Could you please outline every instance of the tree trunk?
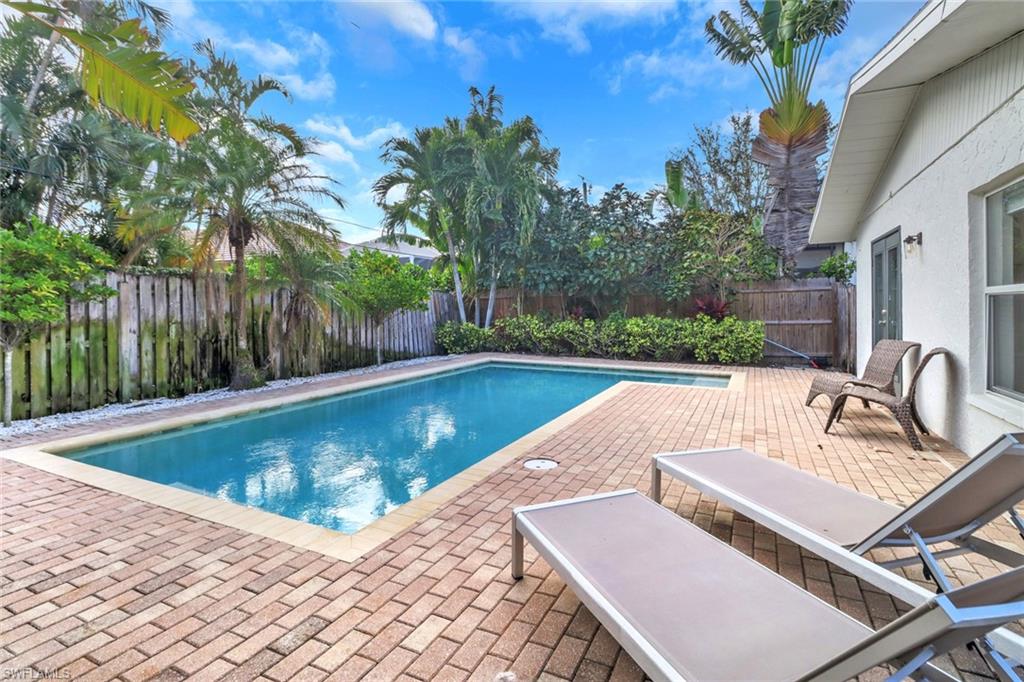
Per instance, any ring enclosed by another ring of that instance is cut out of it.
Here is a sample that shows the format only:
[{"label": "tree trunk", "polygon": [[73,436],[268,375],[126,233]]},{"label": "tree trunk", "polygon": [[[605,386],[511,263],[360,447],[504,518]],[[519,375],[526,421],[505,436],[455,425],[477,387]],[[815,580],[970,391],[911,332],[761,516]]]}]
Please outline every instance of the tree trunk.
[{"label": "tree trunk", "polygon": [[495,268],[492,268],[492,277],[489,289],[488,302],[485,320],[484,324],[484,328],[489,328],[492,322],[495,302],[497,285],[500,271]]},{"label": "tree trunk", "polygon": [[376,322],[376,356],[378,366],[383,364],[383,351],[382,347],[383,329],[383,322]]},{"label": "tree trunk", "polygon": [[4,426],[10,426],[12,421],[13,383],[12,379],[13,369],[13,347],[5,347],[3,352],[4,356],[4,384],[3,407],[3,422]]},{"label": "tree trunk", "polygon": [[481,317],[480,300],[479,295],[474,295],[474,307],[475,325],[479,327],[481,324]]},{"label": "tree trunk", "polygon": [[459,313],[460,322],[466,323],[467,319],[466,315],[465,306],[462,294],[462,289],[461,276],[459,271],[457,254],[452,236],[449,229],[446,233],[449,254],[449,261],[453,270],[453,277],[455,292]]},{"label": "tree trunk", "polygon": [[233,390],[242,390],[258,386],[263,383],[255,367],[252,355],[248,347],[248,331],[245,326],[246,294],[246,278],[244,245],[238,244],[233,246],[234,256],[234,271],[232,275],[232,288],[235,335],[235,356],[232,365],[232,375],[230,387]]},{"label": "tree trunk", "polygon": [[807,245],[809,229],[820,190],[817,159],[827,151],[827,137],[829,122],[827,114],[821,126],[801,138],[784,140],[774,139],[765,135],[765,116],[772,110],[766,110],[762,115],[761,132],[752,144],[752,158],[768,168],[767,183],[775,192],[767,204],[763,232],[767,243],[779,250],[785,268],[795,263],[796,255]]},{"label": "tree trunk", "polygon": [[[56,31],[51,31],[47,46],[45,50],[41,61],[34,76],[32,84],[26,100],[25,107],[26,112],[31,113],[40,89],[42,81],[51,61],[56,44],[60,38],[60,34]],[[55,25],[62,28],[65,22],[63,16],[59,16]]]}]

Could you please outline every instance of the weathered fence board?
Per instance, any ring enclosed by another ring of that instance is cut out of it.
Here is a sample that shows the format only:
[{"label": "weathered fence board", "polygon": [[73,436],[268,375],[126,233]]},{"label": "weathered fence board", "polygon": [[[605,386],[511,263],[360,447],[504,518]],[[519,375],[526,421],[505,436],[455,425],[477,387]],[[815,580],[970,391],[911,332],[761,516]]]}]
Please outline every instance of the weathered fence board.
[{"label": "weathered fence board", "polygon": [[67,328],[65,323],[50,326],[50,369],[51,379],[50,394],[51,410],[56,411],[66,411],[70,405],[69,377],[67,359]]},{"label": "weathered fence board", "polygon": [[139,366],[140,358],[138,340],[138,307],[137,282],[133,279],[119,282],[119,301],[118,318],[119,322],[118,343],[119,386],[118,401],[127,402],[139,398]]},{"label": "weathered fence board", "polygon": [[88,326],[87,342],[89,377],[89,405],[103,404],[106,399],[106,366],[104,301],[94,301],[89,303],[87,308]]},{"label": "weathered fence board", "polygon": [[[227,385],[236,348],[226,279],[195,280],[190,276],[107,273],[106,285],[118,293],[101,302],[69,302],[67,320],[49,327],[24,343],[13,355],[12,377],[0,377],[0,387],[10,379],[14,396],[12,412],[17,419],[145,398],[180,395]],[[295,336],[296,348],[282,348],[289,293],[285,290],[251,296],[244,328],[255,363],[272,377],[297,376],[374,364],[376,335],[381,335],[385,357],[390,360],[427,355],[434,352],[434,325],[452,318],[453,305],[449,294],[433,293],[427,311],[397,313],[378,330],[363,316],[332,306],[323,324],[303,323],[302,328],[289,331]],[[308,337],[314,352],[304,353],[296,347]]]},{"label": "weathered fence board", "polygon": [[[116,401],[118,397],[120,372],[119,339],[120,328],[118,315],[119,311],[119,296],[112,296],[104,301],[105,329],[104,343],[106,359],[106,387],[105,402]],[[117,273],[107,273],[106,286],[115,291],[119,291],[121,276]],[[54,412],[63,411],[53,408]]]},{"label": "weathered fence board", "polygon": [[89,408],[89,375],[87,344],[87,303],[81,302],[72,302],[69,306],[69,313],[68,318],[70,323],[69,346],[71,385],[71,410],[81,410]]}]

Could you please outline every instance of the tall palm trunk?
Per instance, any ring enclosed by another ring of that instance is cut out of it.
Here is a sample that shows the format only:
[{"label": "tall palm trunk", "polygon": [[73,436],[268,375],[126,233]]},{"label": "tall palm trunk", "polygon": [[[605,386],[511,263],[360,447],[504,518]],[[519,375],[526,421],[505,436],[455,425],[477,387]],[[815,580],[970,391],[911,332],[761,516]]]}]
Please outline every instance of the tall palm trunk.
[{"label": "tall palm trunk", "polygon": [[[54,51],[61,34],[55,30],[50,33],[47,45],[39,65],[33,78],[32,84],[25,103],[25,110],[30,113],[32,110],[41,87],[42,81],[49,66],[52,60]],[[56,22],[56,26],[63,27],[65,23],[64,16],[59,16]]]},{"label": "tall palm trunk", "polygon": [[752,144],[752,156],[755,161],[764,165],[768,171],[767,184],[775,190],[768,203],[764,224],[764,237],[769,244],[779,250],[785,269],[789,269],[795,262],[796,255],[807,245],[810,226],[820,190],[817,159],[827,151],[827,135],[829,124],[827,113],[821,114],[821,123],[802,136],[791,136],[771,125],[772,109],[761,113],[761,132]]},{"label": "tall palm trunk", "polygon": [[13,358],[14,346],[5,346],[3,350],[4,382],[3,407],[3,426],[10,426],[12,422],[13,384],[12,378],[13,370]]},{"label": "tall palm trunk", "polygon": [[489,289],[487,309],[484,324],[484,328],[489,328],[493,320],[493,313],[495,304],[497,284],[500,274],[500,269],[495,266],[492,269],[492,276]]},{"label": "tall palm trunk", "polygon": [[235,334],[235,354],[232,366],[232,375],[230,387],[233,390],[242,390],[260,385],[262,381],[256,369],[248,344],[248,330],[245,325],[246,315],[246,288],[245,245],[243,239],[234,239],[232,245],[234,257],[234,270],[232,274],[232,291]]},{"label": "tall palm trunk", "polygon": [[453,271],[453,278],[459,314],[461,323],[466,323],[467,319],[463,297],[462,290],[461,276],[459,271],[458,256],[451,231],[446,228],[446,235],[448,250],[449,261]]},{"label": "tall palm trunk", "polygon": [[375,338],[376,336],[376,365],[383,365],[383,350],[382,346],[383,334],[383,321],[375,321],[376,331]]}]

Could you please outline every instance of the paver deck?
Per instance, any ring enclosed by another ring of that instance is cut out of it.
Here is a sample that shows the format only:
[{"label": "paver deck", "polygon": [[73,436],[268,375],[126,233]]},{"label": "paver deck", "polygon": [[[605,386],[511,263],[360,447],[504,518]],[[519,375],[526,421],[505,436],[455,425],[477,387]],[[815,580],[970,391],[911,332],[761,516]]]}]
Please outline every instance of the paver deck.
[{"label": "paver deck", "polygon": [[[925,437],[927,451],[915,454],[886,414],[852,405],[833,435],[822,434],[827,405],[802,406],[812,371],[750,368],[742,391],[706,390],[655,384],[632,386],[532,448],[526,456],[548,456],[560,462],[555,470],[531,471],[512,461],[362,559],[348,563],[0,459],[2,509],[0,538],[0,673],[26,669],[82,680],[207,679],[331,680],[380,679],[493,680],[498,672],[512,671],[518,679],[641,680],[642,673],[551,570],[528,547],[526,577],[518,583],[510,580],[509,518],[514,506],[629,487],[647,490],[650,455],[663,451],[739,445],[788,462],[823,477],[893,502],[908,502],[946,476],[966,456],[938,438]],[[675,481],[665,488],[665,505],[860,620],[879,628],[903,608],[885,595]],[[969,582],[1003,569],[981,558],[957,557],[946,562],[956,578]],[[108,423],[77,426],[2,443],[7,447],[104,428]],[[963,651],[953,662],[968,679],[984,669],[976,655]],[[994,527],[992,538],[1020,544],[1009,524]],[[118,425],[166,416],[164,412],[123,417]],[[916,566],[906,575],[924,583]],[[209,404],[175,409],[207,409]]]}]

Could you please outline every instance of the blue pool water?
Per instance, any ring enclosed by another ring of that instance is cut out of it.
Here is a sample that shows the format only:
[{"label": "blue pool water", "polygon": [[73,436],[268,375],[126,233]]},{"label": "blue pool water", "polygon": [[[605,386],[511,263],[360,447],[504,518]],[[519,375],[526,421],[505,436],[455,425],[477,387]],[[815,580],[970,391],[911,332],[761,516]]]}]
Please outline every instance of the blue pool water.
[{"label": "blue pool water", "polygon": [[472,368],[281,408],[75,452],[67,455],[89,464],[250,506],[350,534],[621,380],[723,387],[728,381],[721,377],[621,371],[598,371],[493,363]]}]

